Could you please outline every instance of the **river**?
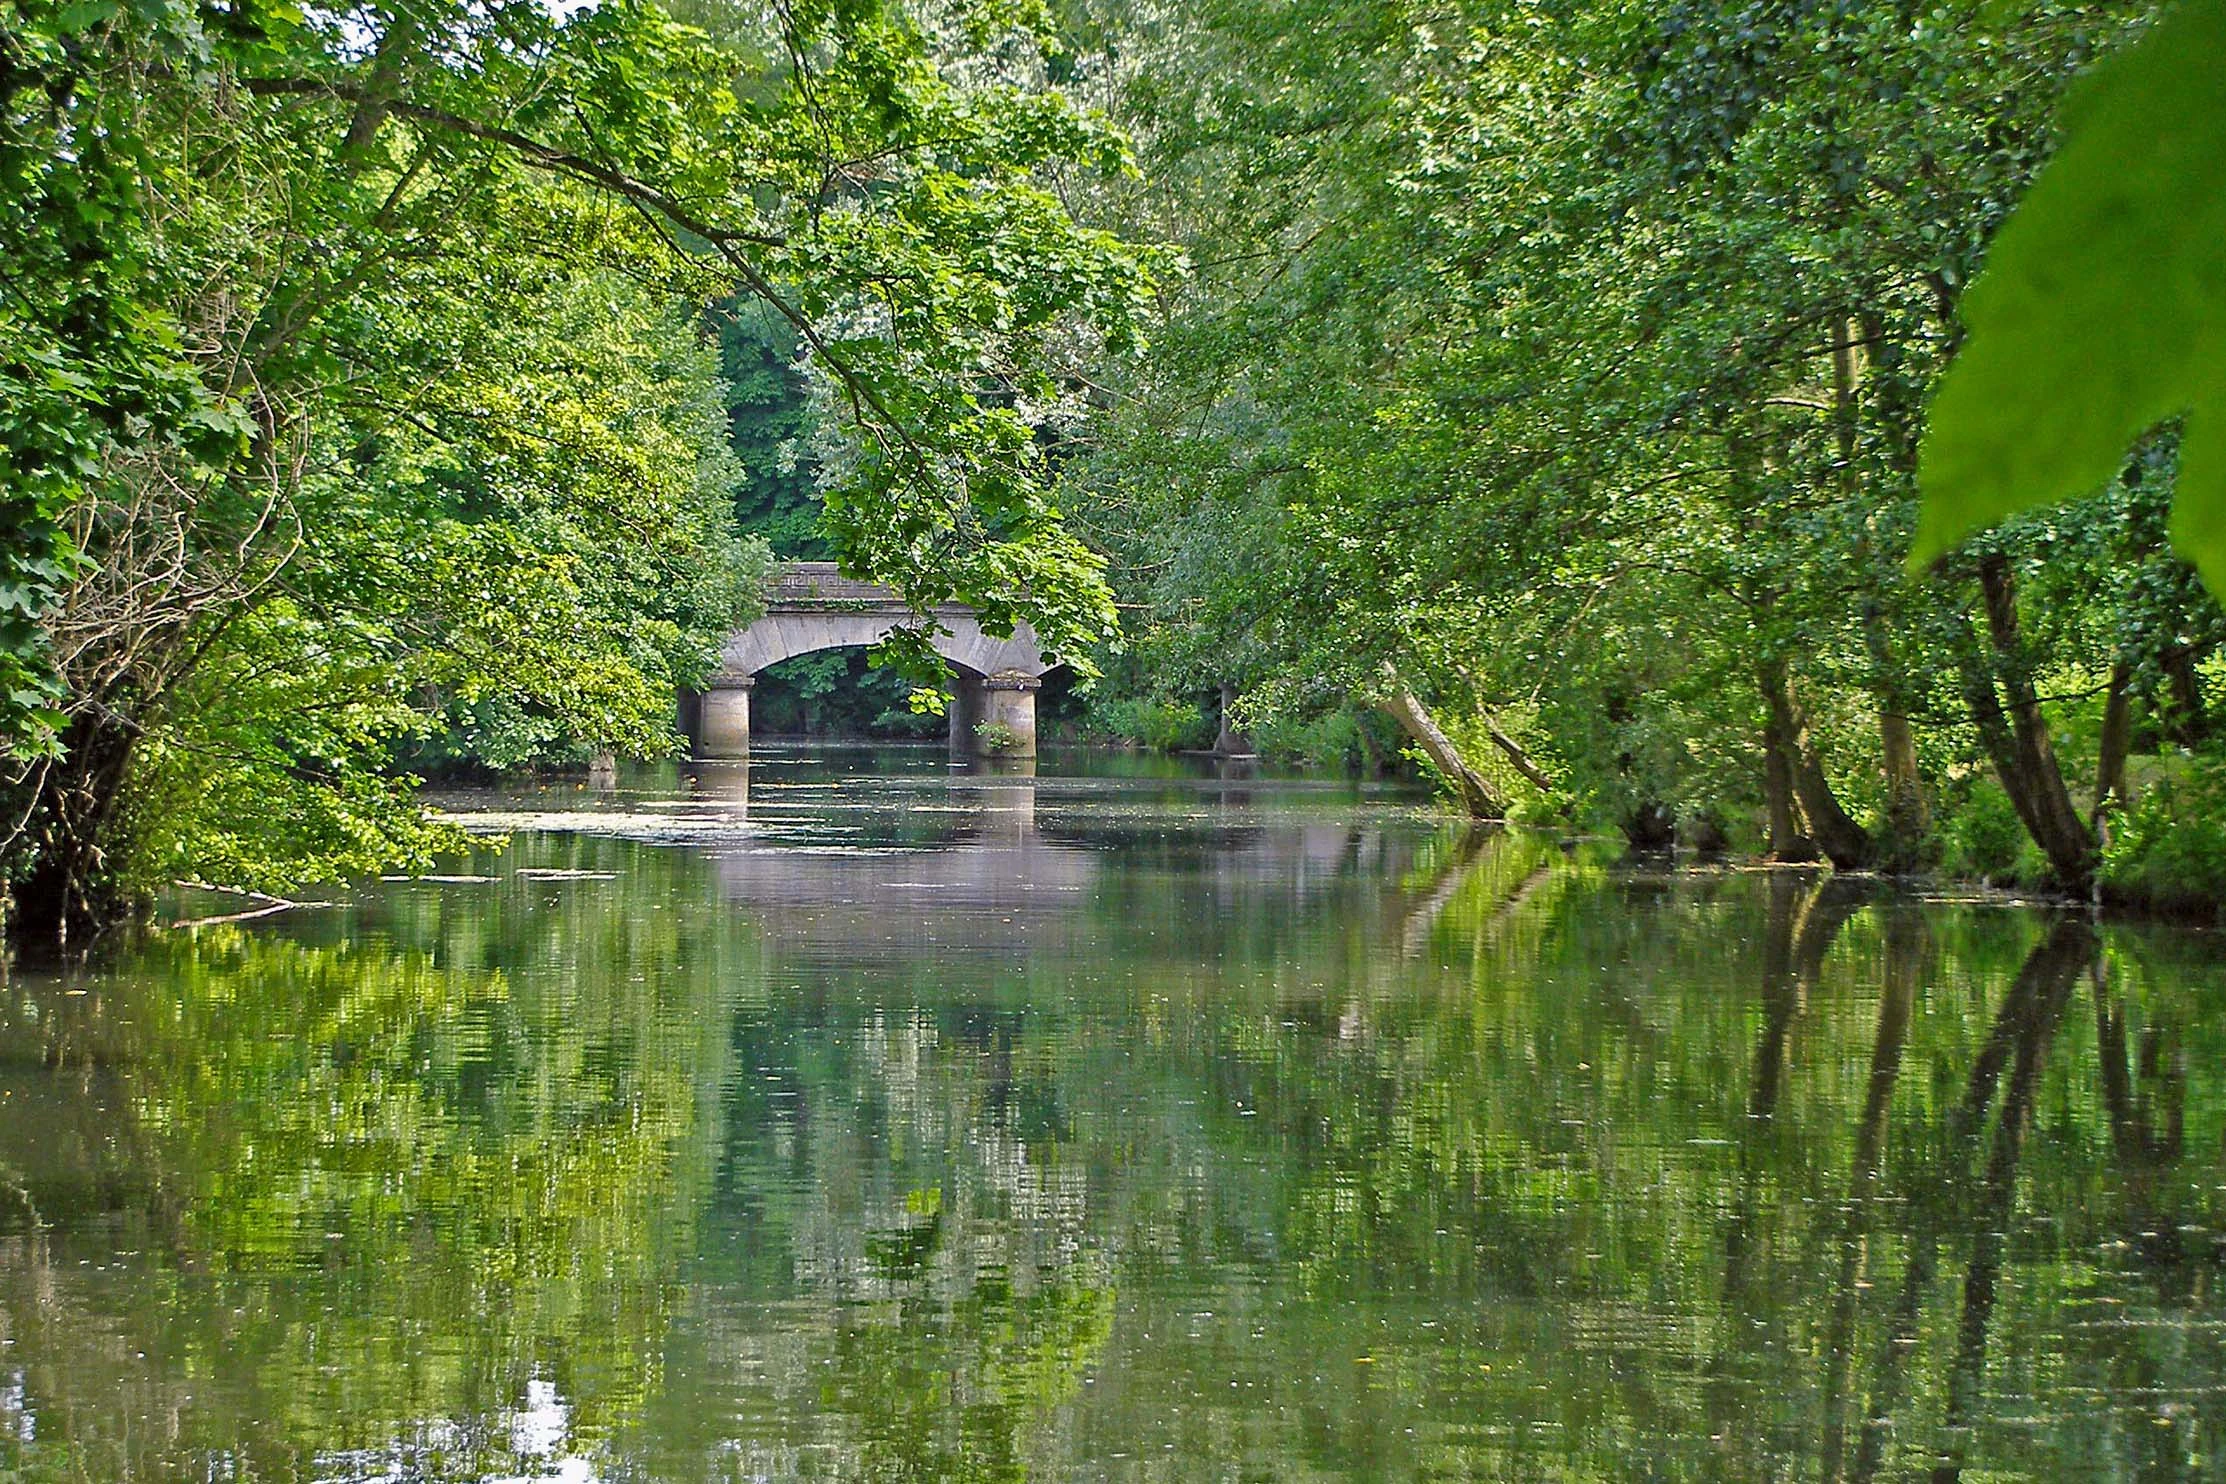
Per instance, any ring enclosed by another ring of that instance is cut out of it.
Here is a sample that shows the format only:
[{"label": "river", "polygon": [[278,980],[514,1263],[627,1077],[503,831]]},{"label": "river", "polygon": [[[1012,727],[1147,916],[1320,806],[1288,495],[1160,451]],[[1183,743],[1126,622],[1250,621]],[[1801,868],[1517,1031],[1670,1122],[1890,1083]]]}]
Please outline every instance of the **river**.
[{"label": "river", "polygon": [[566,786],[442,801],[509,837],[431,878],[366,884],[337,905],[159,932],[83,971],[0,983],[0,1481],[690,1481],[758,1479],[1506,1480],[2213,1479],[2226,1477],[2226,957],[2219,936],[1990,901],[1934,899],[1799,871],[1676,870],[1593,843],[1461,831],[1411,797],[1334,783],[1215,776],[1211,767],[1048,756],[1035,779],[954,771],[935,752],[764,749],[748,768],[646,771],[612,794]]}]

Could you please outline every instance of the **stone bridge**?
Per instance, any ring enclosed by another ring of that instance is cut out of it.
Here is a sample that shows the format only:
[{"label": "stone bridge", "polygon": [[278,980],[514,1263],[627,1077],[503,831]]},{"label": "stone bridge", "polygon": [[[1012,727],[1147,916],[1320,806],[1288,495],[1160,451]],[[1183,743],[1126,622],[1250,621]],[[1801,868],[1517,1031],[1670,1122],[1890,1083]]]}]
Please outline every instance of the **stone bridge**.
[{"label": "stone bridge", "polygon": [[[749,754],[749,691],[758,672],[780,661],[821,650],[870,645],[918,617],[890,589],[842,577],[833,563],[789,562],[778,568],[763,618],[728,638],[719,669],[696,705],[694,754],[701,759],[742,758]],[[948,722],[952,752],[971,755],[985,751],[976,728],[990,722],[1009,730],[1013,744],[995,749],[999,756],[1030,757],[1036,752],[1036,694],[1049,665],[1026,624],[1003,640],[984,632],[974,611],[961,606],[942,606],[931,612],[942,632],[931,643],[957,674]]]}]

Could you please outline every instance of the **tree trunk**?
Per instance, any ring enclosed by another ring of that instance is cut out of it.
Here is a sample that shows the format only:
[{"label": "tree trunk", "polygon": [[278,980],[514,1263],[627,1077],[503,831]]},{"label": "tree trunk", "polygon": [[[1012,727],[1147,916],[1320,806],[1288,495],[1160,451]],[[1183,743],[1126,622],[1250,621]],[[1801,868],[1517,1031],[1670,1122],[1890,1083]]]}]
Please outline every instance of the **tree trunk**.
[{"label": "tree trunk", "polygon": [[1841,807],[1809,737],[1805,721],[1798,721],[1793,732],[1794,785],[1817,844],[1837,870],[1863,870],[1873,864],[1876,849],[1867,831]]},{"label": "tree trunk", "polygon": [[1628,844],[1637,851],[1667,851],[1676,844],[1677,813],[1671,806],[1657,799],[1647,799],[1636,804],[1626,811],[1619,823]]},{"label": "tree trunk", "polygon": [[1228,682],[1220,682],[1218,690],[1218,731],[1212,750],[1219,757],[1252,757],[1256,755],[1256,749],[1250,737],[1235,728],[1231,722],[1231,714],[1238,687]]},{"label": "tree trunk", "polygon": [[1764,661],[1761,676],[1764,697],[1790,763],[1792,787],[1816,844],[1838,869],[1863,869],[1870,865],[1876,852],[1868,834],[1839,804],[1811,739],[1807,721],[1794,687],[1790,668],[1781,657]]},{"label": "tree trunk", "polygon": [[2193,747],[2207,739],[2210,731],[2198,667],[2198,650],[2187,646],[2175,646],[2160,657],[2169,703],[2167,731],[2173,741],[2182,747]]},{"label": "tree trunk", "polygon": [[2013,580],[2006,558],[1994,553],[1980,560],[1979,572],[1993,654],[1993,674],[1985,673],[1967,647],[1962,669],[1966,698],[2000,779],[2028,832],[2048,859],[2053,876],[2067,889],[2084,892],[2093,886],[2096,849],[2094,836],[2076,810],[2053,750],[2051,735],[2023,655]]},{"label": "tree trunk", "polygon": [[2133,664],[2122,657],[2114,666],[2108,689],[2098,748],[2097,778],[2090,827],[2099,843],[2104,836],[2106,812],[2111,801],[2126,802],[2126,767],[2131,735],[2131,684]]},{"label": "tree trunk", "polygon": [[1921,856],[1923,839],[1929,830],[1930,818],[1920,772],[1913,728],[1907,715],[1897,710],[1881,710],[1879,721],[1886,791],[1883,845],[1879,852],[1879,865],[1890,872],[1903,873],[1917,869]]},{"label": "tree trunk", "polygon": [[[1843,835],[1843,844],[1858,845],[1865,863],[1896,872],[1915,869],[1928,823],[1908,705],[1894,665],[1884,616],[1875,597],[1861,605],[1865,637],[1876,673],[1880,703],[1879,725],[1886,797],[1882,841],[1874,842],[1858,828],[1849,836],[1839,820],[1813,821],[1822,842],[1828,834]],[[1834,432],[1841,492],[1851,502],[1861,495],[1857,456],[1862,412],[1860,397],[1865,368],[1861,346],[1878,343],[1871,316],[1852,312],[1831,321]],[[1870,543],[1866,535],[1859,548],[1867,555]],[[1841,864],[1839,852],[1833,851],[1834,863]]]},{"label": "tree trunk", "polygon": [[1807,837],[1794,789],[1791,747],[1777,706],[1768,704],[1769,684],[1766,678],[1762,684],[1766,704],[1764,727],[1764,775],[1769,857],[1780,862],[1805,863],[1817,858],[1814,843]]},{"label": "tree trunk", "polygon": [[1885,619],[1876,603],[1866,603],[1864,617],[1865,638],[1875,672],[1879,698],[1879,726],[1885,788],[1884,837],[1877,852],[1880,868],[1897,873],[1914,870],[1920,865],[1923,840],[1931,825],[1920,772],[1907,690],[1896,667]]},{"label": "tree trunk", "polygon": [[64,754],[59,760],[39,766],[26,781],[24,796],[10,802],[25,811],[25,827],[15,849],[30,857],[31,867],[13,888],[8,930],[12,940],[28,947],[64,950],[75,940],[81,945],[116,918],[123,904],[119,885],[110,866],[112,821],[137,740],[135,728],[90,714],[80,717],[63,736]]},{"label": "tree trunk", "polygon": [[1860,412],[1857,394],[1860,375],[1857,347],[1863,334],[1861,322],[1855,317],[1835,318],[1832,325],[1833,417],[1835,438],[1842,488],[1852,493],[1856,484],[1855,458]]},{"label": "tree trunk", "polygon": [[1357,719],[1356,736],[1363,759],[1363,766],[1366,772],[1373,776],[1380,777],[1387,775],[1391,770],[1390,763],[1369,731],[1364,715]]},{"label": "tree trunk", "polygon": [[1398,722],[1457,793],[1466,812],[1477,819],[1503,820],[1505,808],[1484,779],[1462,757],[1458,749],[1411,690],[1387,666],[1385,674],[1385,708]]},{"label": "tree trunk", "polygon": [[1488,715],[1484,721],[1488,736],[1518,772],[1544,794],[1550,794],[1553,789],[1552,779],[1523,748],[1504,732]]}]

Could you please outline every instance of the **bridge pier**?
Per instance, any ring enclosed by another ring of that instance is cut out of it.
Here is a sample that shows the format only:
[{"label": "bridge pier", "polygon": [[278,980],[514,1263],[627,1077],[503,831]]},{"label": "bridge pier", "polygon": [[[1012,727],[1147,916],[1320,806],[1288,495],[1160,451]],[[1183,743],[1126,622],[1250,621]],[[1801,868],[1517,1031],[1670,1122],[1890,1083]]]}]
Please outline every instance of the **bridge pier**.
[{"label": "bridge pier", "polygon": [[982,695],[980,688],[981,677],[958,671],[954,676],[946,706],[949,749],[954,758],[976,756],[978,745],[975,727],[981,719]]},{"label": "bridge pier", "polygon": [[745,759],[749,756],[750,716],[750,693],[755,677],[745,672],[723,669],[714,675],[700,698],[694,756],[703,760]]},{"label": "bridge pier", "polygon": [[1042,684],[1040,676],[1018,671],[1007,671],[987,677],[983,682],[982,723],[1002,727],[1013,738],[1011,745],[996,749],[996,755],[1017,758],[1033,758],[1037,751],[1036,700]]},{"label": "bridge pier", "polygon": [[[1010,669],[988,676],[959,673],[948,708],[950,746],[954,756],[1020,758],[1034,758],[1037,751],[1036,698],[1041,688],[1041,677]],[[994,745],[982,735],[983,728],[993,728],[991,738],[1003,745]]]}]

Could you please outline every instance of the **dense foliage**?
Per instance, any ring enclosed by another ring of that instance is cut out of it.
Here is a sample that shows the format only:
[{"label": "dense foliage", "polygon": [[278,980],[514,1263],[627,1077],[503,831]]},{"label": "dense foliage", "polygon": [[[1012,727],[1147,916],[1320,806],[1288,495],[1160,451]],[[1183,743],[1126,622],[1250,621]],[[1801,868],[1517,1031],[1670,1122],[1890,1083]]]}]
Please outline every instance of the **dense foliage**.
[{"label": "dense foliage", "polygon": [[703,8],[690,26],[639,0],[582,8],[405,0],[317,12],[259,0],[29,1],[0,8],[1,514],[0,739],[11,751],[3,843],[19,925],[44,936],[103,920],[147,883],[183,873],[268,885],[419,859],[442,839],[408,803],[407,762],[518,762],[670,747],[675,689],[701,680],[723,634],[748,613],[767,549],[735,534],[746,472],[718,434],[730,406],[707,335],[751,316],[771,353],[808,352],[843,456],[822,481],[829,538],[842,558],[926,603],[959,597],[1075,650],[1111,624],[1099,561],[1059,526],[1033,421],[1077,349],[1125,346],[1148,268],[1107,234],[1075,225],[1048,180],[1126,169],[1119,137],[1013,63],[1043,50],[1025,6],[909,13],[875,4]]},{"label": "dense foliage", "polygon": [[[835,554],[825,528],[821,480],[829,472],[823,455],[840,453],[794,327],[752,300],[716,306],[721,375],[725,380],[729,439],[744,472],[735,507],[741,529],[764,540],[779,559],[825,561]],[[864,649],[810,653],[773,666],[754,677],[751,727],[754,735],[918,737],[944,734],[945,722],[910,705],[919,676],[901,665],[875,664]]]},{"label": "dense foliage", "polygon": [[[2007,812],[2029,844],[1991,867],[2090,890],[2119,807],[2210,745],[2226,620],[2165,534],[2183,455],[2169,360],[2102,419],[2116,443],[2059,489],[2086,497],[1982,535],[1912,573],[1917,457],[1931,398],[1965,331],[1964,291],[2053,144],[2059,103],[2081,69],[2141,37],[2155,9],[2144,2],[1910,9],[1888,4],[1398,4],[1282,0],[1282,4],[1077,5],[1082,75],[1136,136],[1147,179],[1097,198],[1109,221],[1176,236],[1191,262],[1141,364],[1113,368],[1076,499],[1145,617],[1134,643],[1193,686],[1233,681],[1255,721],[1291,723],[1382,703],[1474,811],[1523,810],[1623,829],[1636,843],[1754,844],[1779,856],[1902,870],[1938,861],[1969,813]],[[2154,163],[2122,120],[2104,145],[2154,221],[2213,139],[2193,110]],[[2140,320],[2097,362],[2068,339],[2045,371],[2021,356],[2043,329],[1996,352],[2068,392],[2151,355]],[[2085,244],[2073,276],[2118,252],[2114,284],[2151,271],[2135,220]],[[2190,216],[2171,293],[2205,295],[2203,217]],[[2170,307],[2189,357],[2204,356],[2198,322]]]},{"label": "dense foliage", "polygon": [[[1492,0],[752,4],[391,1],[328,14],[255,0],[17,0],[0,13],[0,525],[0,738],[12,755],[5,842],[19,918],[53,932],[179,874],[269,885],[421,857],[440,840],[408,803],[413,771],[656,754],[772,555],[834,557],[927,603],[973,602],[993,627],[1024,618],[1101,687],[1066,725],[1171,747],[1236,741],[1378,767],[1402,744],[1470,809],[1858,867],[2027,877],[2075,890],[2226,876],[2204,822],[2226,617],[2185,558],[2208,550],[2211,256],[2220,117],[2207,85],[2216,0],[2055,0],[2023,6]],[[902,698],[928,648],[900,635],[894,670],[823,654],[770,677],[758,710],[773,727],[921,728]],[[1919,542],[1918,450],[1943,501]],[[2063,102],[2092,67],[2059,154]]]},{"label": "dense foliage", "polygon": [[2085,493],[2108,480],[2130,442],[2168,418],[2189,418],[2174,513],[2175,542],[2217,593],[2226,594],[2226,458],[2213,449],[2226,413],[2210,348],[2223,315],[2216,263],[2226,169],[2226,104],[2215,85],[2218,60],[2226,55],[2226,3],[2188,0],[2137,45],[2096,72],[2068,111],[2067,141],[2002,234],[1966,315],[1975,335],[1941,390],[1927,440],[1924,465],[1932,499],[1918,556],[1934,556],[1967,530],[2019,509]]}]

